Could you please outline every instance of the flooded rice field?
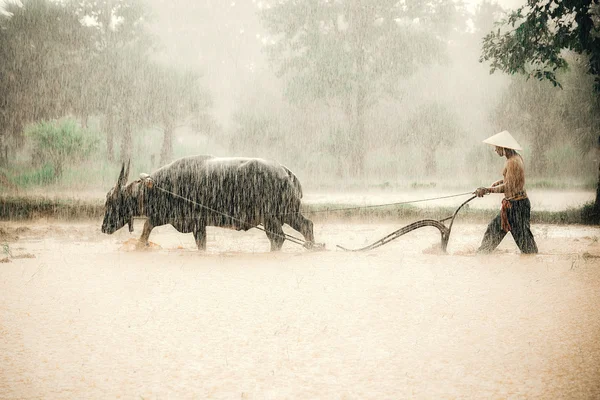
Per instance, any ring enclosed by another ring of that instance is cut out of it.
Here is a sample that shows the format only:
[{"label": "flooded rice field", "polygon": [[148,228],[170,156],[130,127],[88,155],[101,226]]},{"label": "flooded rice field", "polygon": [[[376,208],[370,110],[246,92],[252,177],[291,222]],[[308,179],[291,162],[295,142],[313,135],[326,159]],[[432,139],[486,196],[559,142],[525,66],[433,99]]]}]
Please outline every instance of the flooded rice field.
[{"label": "flooded rice field", "polygon": [[432,227],[414,231],[378,249],[363,253],[342,252],[335,246],[362,247],[399,228],[402,224],[364,223],[315,224],[315,237],[326,244],[327,250],[313,253],[287,241],[280,253],[270,253],[267,237],[260,231],[239,232],[208,227],[208,251],[197,252],[192,234],[180,234],[170,227],[156,228],[150,237],[151,247],[139,250],[134,243],[143,222],[137,220],[133,236],[124,229],[111,236],[100,234],[100,221],[61,223],[43,220],[32,222],[1,222],[0,277],[0,399],[101,399],[108,398],[141,399],[167,398],[238,399],[557,398],[600,399],[600,229],[580,226],[533,225],[541,255],[522,256],[509,235],[493,255],[474,255],[486,225],[455,223],[446,255],[439,252],[440,233]]},{"label": "flooded rice field", "polygon": [[[407,191],[384,190],[365,192],[310,192],[306,193],[303,202],[310,204],[341,204],[346,203],[364,205],[376,205],[400,202],[416,202],[412,205],[419,207],[443,206],[450,207],[456,207],[461,203],[460,198],[452,197],[464,190],[442,190],[433,188]],[[578,208],[595,199],[595,192],[590,190],[560,190],[538,189],[528,189],[527,192],[531,202],[532,211],[559,211],[571,208]],[[502,198],[500,194],[484,196],[469,203],[470,207],[478,209],[498,209]],[[421,200],[436,198],[435,202]],[[446,198],[436,199],[444,196],[451,196]],[[468,199],[467,194],[462,200]]]}]

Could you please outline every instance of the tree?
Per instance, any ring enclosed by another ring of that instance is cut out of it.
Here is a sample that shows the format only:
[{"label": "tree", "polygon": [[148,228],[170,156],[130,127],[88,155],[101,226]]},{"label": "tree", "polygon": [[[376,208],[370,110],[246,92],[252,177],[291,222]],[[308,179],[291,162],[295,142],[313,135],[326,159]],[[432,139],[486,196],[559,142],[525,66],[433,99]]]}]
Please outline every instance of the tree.
[{"label": "tree", "polygon": [[406,136],[409,141],[418,143],[425,152],[425,171],[429,176],[437,174],[436,153],[440,146],[445,145],[450,146],[455,142],[459,135],[460,130],[456,114],[443,104],[435,101],[431,102],[427,102],[419,106],[409,122],[409,131]]},{"label": "tree", "polygon": [[149,55],[155,44],[155,38],[149,31],[147,25],[151,18],[148,10],[140,0],[70,0],[68,4],[86,27],[93,41],[87,60],[87,68],[84,76],[79,76],[88,90],[83,91],[79,103],[83,113],[97,111],[104,115],[107,146],[107,155],[109,160],[114,160],[114,146],[116,127],[122,126],[120,159],[125,160],[130,159],[133,128],[143,122],[143,118],[147,115],[143,99],[145,87],[144,76],[149,68]]},{"label": "tree", "polygon": [[206,110],[211,106],[212,102],[209,92],[200,84],[200,75],[191,71],[181,71],[175,68],[153,63],[151,67],[147,78],[148,90],[148,98],[150,105],[148,119],[160,125],[163,130],[163,142],[160,155],[161,166],[171,161],[173,156],[173,135],[175,130],[179,125],[187,122],[194,126],[200,125],[202,120],[206,119]]},{"label": "tree", "polygon": [[314,100],[319,99],[339,104],[343,109],[348,121],[351,149],[348,157],[354,161],[353,174],[360,175],[364,172],[364,160],[366,148],[365,131],[365,112],[385,96],[398,96],[398,81],[410,75],[420,67],[441,59],[445,43],[434,27],[444,30],[448,26],[438,23],[447,19],[440,9],[448,3],[441,1],[430,1],[425,4],[415,0],[400,2],[392,0],[358,0],[336,1],[317,0],[295,1],[275,1],[261,10],[261,20],[271,35],[271,44],[267,49],[272,63],[276,66],[279,75],[287,78],[286,96],[293,101]]},{"label": "tree", "polygon": [[81,67],[82,61],[89,39],[77,17],[68,10],[63,3],[45,0],[23,0],[20,4],[11,2],[5,5],[6,14],[0,14],[0,94],[0,135],[12,136],[17,144],[22,144],[24,127],[27,123],[61,116],[68,112],[77,94],[70,79]]},{"label": "tree", "polygon": [[547,167],[546,153],[561,133],[565,131],[565,126],[561,114],[566,107],[561,96],[557,96],[553,86],[547,81],[527,81],[522,77],[515,77],[502,95],[497,106],[492,113],[491,118],[496,131],[500,131],[506,129],[510,131],[519,131],[530,141],[532,152],[532,164],[534,173],[543,173]]},{"label": "tree", "polygon": [[42,121],[29,127],[26,131],[26,135],[30,138],[33,143],[33,155],[34,163],[47,164],[51,164],[54,172],[54,179],[61,179],[65,165],[85,159],[97,146],[96,140],[79,127],[75,122],[71,120],[60,122],[56,121],[46,122]]},{"label": "tree", "polygon": [[[511,74],[520,74],[542,80],[548,80],[556,86],[562,87],[557,77],[557,71],[568,67],[568,50],[581,56],[587,65],[587,70],[594,80],[593,90],[595,94],[593,104],[596,114],[600,112],[600,6],[597,0],[566,0],[557,2],[545,0],[529,0],[527,5],[511,12],[507,19],[502,21],[498,29],[490,33],[484,38],[481,61],[490,61],[491,73],[498,70]],[[585,133],[587,137],[584,141],[589,148],[596,142],[600,132],[600,126],[596,121],[594,126]],[[600,163],[595,208],[600,214]]]},{"label": "tree", "polygon": [[495,24],[505,13],[505,11],[496,1],[485,0],[477,5],[473,17],[473,29],[479,40],[486,35],[493,29]]},{"label": "tree", "polygon": [[[235,125],[232,137],[231,147],[236,151],[240,151],[247,155],[260,156],[271,151],[279,152],[283,138],[279,121],[278,116],[273,114],[269,115],[256,110],[243,108],[236,111],[232,117]],[[259,146],[262,142],[265,146]]]}]

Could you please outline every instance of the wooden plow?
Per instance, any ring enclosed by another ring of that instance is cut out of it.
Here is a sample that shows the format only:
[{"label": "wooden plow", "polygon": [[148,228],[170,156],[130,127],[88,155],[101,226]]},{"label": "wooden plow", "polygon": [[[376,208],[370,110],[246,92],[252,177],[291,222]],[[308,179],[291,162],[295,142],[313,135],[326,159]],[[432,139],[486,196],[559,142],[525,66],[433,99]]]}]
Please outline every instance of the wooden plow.
[{"label": "wooden plow", "polygon": [[[429,219],[420,220],[403,227],[393,232],[371,244],[361,248],[354,249],[350,249],[337,245],[337,247],[345,251],[351,251],[355,252],[362,251],[366,251],[374,249],[384,245],[410,232],[419,228],[430,226],[438,228],[441,234],[441,248],[443,252],[446,252],[447,247],[452,227],[457,214],[469,202],[478,196],[472,196],[460,205],[451,216],[439,220]],[[449,226],[445,226],[444,222],[450,220]]]}]

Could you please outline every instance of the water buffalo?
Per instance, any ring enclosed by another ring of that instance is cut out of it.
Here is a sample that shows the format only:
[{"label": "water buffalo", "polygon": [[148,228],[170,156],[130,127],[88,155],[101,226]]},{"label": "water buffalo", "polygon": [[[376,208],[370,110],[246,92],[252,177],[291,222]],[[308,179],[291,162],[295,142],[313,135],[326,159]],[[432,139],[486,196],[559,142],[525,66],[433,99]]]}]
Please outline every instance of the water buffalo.
[{"label": "water buffalo", "polygon": [[102,233],[112,234],[127,223],[132,232],[134,217],[147,217],[140,240],[146,245],[153,227],[170,224],[182,233],[193,233],[199,249],[204,250],[206,246],[206,226],[228,227],[238,230],[247,230],[262,224],[271,243],[271,251],[280,250],[285,240],[282,224],[286,223],[303,235],[306,241],[305,247],[311,247],[314,242],[312,222],[300,214],[302,191],[300,182],[290,170],[274,161],[252,158],[221,158],[209,156],[192,156],[179,159],[159,169],[150,175],[142,174],[141,178],[128,184],[129,165],[123,164],[116,186],[108,192],[105,205],[105,214],[102,226]]}]

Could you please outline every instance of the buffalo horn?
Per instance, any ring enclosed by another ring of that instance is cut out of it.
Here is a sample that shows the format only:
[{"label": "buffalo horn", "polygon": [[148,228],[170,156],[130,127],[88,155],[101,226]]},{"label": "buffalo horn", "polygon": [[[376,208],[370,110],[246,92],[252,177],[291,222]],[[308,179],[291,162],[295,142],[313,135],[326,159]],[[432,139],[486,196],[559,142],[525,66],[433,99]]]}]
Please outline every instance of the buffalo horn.
[{"label": "buffalo horn", "polygon": [[118,188],[123,186],[127,183],[130,167],[130,159],[127,164],[127,168],[125,168],[125,163],[123,162],[121,171],[117,184]]},{"label": "buffalo horn", "polygon": [[121,186],[122,184],[123,179],[124,175],[125,165],[123,161],[122,167],[120,172],[119,177],[117,181],[117,188]]}]

